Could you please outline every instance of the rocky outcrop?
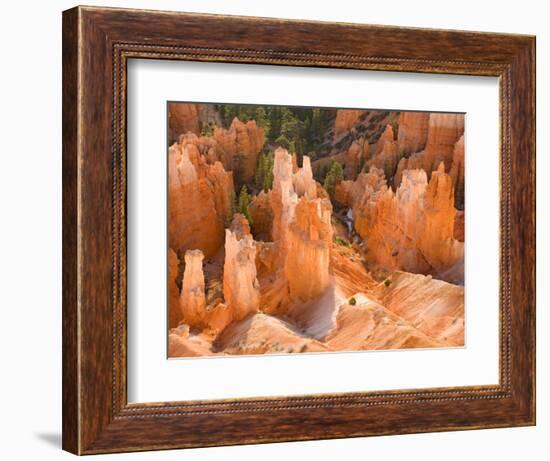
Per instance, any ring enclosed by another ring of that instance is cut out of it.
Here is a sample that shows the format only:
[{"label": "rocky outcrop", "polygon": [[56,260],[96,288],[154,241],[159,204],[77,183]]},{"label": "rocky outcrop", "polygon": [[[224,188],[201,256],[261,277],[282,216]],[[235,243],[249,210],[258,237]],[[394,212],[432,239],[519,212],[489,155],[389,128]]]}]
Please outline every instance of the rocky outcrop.
[{"label": "rocky outcrop", "polygon": [[[332,238],[332,227],[331,223],[332,207],[328,200],[316,199],[309,200],[304,196],[297,202],[294,218],[290,224],[284,251],[286,252],[284,265],[285,275],[289,285],[290,299],[306,301],[320,295],[330,285],[330,275],[329,271],[330,253]],[[304,270],[310,267],[314,270]]]},{"label": "rocky outcrop", "polygon": [[205,282],[202,263],[203,264],[204,254],[199,250],[188,250],[185,254],[185,268],[183,276],[182,287],[179,302],[183,318],[186,324],[193,328],[199,327],[203,327],[206,316]]},{"label": "rocky outcrop", "polygon": [[233,171],[236,180],[243,182],[248,182],[253,178],[257,164],[258,155],[263,147],[265,140],[263,128],[259,127],[253,119],[243,124],[238,118],[235,118],[228,129],[216,128],[213,134],[213,138],[216,142],[216,150],[218,158],[223,164],[225,169]]},{"label": "rocky outcrop", "polygon": [[291,157],[285,148],[277,148],[274,154],[273,185],[270,199],[273,212],[273,217],[272,236],[274,241],[284,241],[287,229],[294,216],[294,212],[298,197],[294,190],[293,182],[292,161]]},{"label": "rocky outcrop", "polygon": [[168,114],[169,136],[170,142],[176,142],[179,136],[190,132],[197,135],[200,134],[199,117],[199,104],[179,103],[170,103],[168,106]]},{"label": "rocky outcrop", "polygon": [[349,351],[360,350],[400,349],[438,347],[447,345],[427,335],[387,309],[381,304],[361,293],[359,293],[349,298],[355,300],[353,305],[346,303],[339,308],[335,321],[335,326],[326,338],[325,343],[332,350],[345,350]]},{"label": "rocky outcrop", "polygon": [[239,240],[247,236],[251,235],[251,232],[249,223],[245,216],[237,212],[233,217],[230,227],[230,229],[232,232]]},{"label": "rocky outcrop", "polygon": [[425,148],[428,136],[428,128],[430,116],[430,113],[426,112],[416,112],[404,111],[400,113],[399,120],[399,127],[397,139],[399,151],[403,154],[410,154],[418,152]]},{"label": "rocky outcrop", "polygon": [[258,312],[259,308],[260,294],[260,289],[256,271],[256,249],[251,234],[243,235],[241,239],[237,234],[226,228],[225,249],[225,259],[223,271],[223,291],[225,300],[227,305],[232,312],[233,320],[240,320],[252,313]]},{"label": "rocky outcrop", "polygon": [[328,351],[327,347],[317,340],[305,337],[298,332],[295,327],[280,319],[259,312],[239,322],[234,323],[226,329],[216,342],[217,348],[233,355],[292,353],[305,352],[317,352]]},{"label": "rocky outcrop", "polygon": [[374,152],[374,156],[379,155],[385,148],[387,143],[394,143],[394,134],[393,130],[392,125],[388,124],[379,138],[375,146]]},{"label": "rocky outcrop", "polygon": [[383,144],[383,146],[376,156],[369,160],[368,163],[369,167],[375,167],[382,170],[387,178],[390,179],[393,177],[401,158],[398,149],[398,143],[393,140],[393,131],[389,131],[392,137],[391,140],[386,140]]},{"label": "rocky outcrop", "polygon": [[179,267],[179,261],[175,252],[169,247],[168,254],[168,263],[167,274],[168,282],[167,280],[168,288],[168,319],[169,327],[172,328],[177,327],[179,323],[183,320],[183,315],[180,308],[179,299],[180,292],[176,282],[179,272],[178,265]]},{"label": "rocky outcrop", "polygon": [[[428,114],[416,113],[410,113],[408,123],[417,126],[419,137],[413,142],[412,134],[398,144],[400,159],[393,180],[394,190],[400,186],[403,171],[407,170],[422,169],[427,173],[429,180],[433,171],[443,162],[446,173],[451,173],[455,195],[455,206],[462,210],[464,206],[464,114],[432,113]],[[423,140],[423,136],[426,117],[428,121],[425,143]],[[416,151],[412,148],[424,144],[423,150]],[[399,133],[400,137],[403,129],[400,124]]]},{"label": "rocky outcrop", "polygon": [[423,168],[430,176],[432,171],[438,168],[442,161],[445,166],[445,171],[449,172],[452,164],[454,151],[456,143],[464,133],[464,114],[431,113],[429,118],[428,135],[425,149],[423,155]]},{"label": "rocky outcrop", "polygon": [[317,188],[315,180],[313,178],[310,159],[309,157],[304,155],[303,158],[303,166],[296,171],[293,175],[293,185],[295,191],[299,197],[304,196],[308,199],[312,199],[317,197]]},{"label": "rocky outcrop", "polygon": [[337,109],[336,116],[334,124],[334,133],[335,139],[337,139],[348,132],[356,125],[359,120],[367,111],[363,110],[345,109]]},{"label": "rocky outcrop", "polygon": [[451,281],[459,283],[463,281],[463,268],[459,267],[463,260],[464,244],[454,239],[454,226],[455,214],[452,178],[444,172],[444,167],[442,163],[428,184],[426,172],[422,170],[406,170],[403,174],[403,180],[396,193],[386,185],[383,175],[377,168],[366,174],[362,174],[349,190],[349,200],[352,205],[355,231],[366,241],[366,257],[372,263],[383,267],[427,274],[432,273]]},{"label": "rocky outcrop", "polygon": [[230,195],[233,190],[233,181],[231,172],[227,172],[219,162],[208,164],[204,156],[200,154],[198,145],[185,141],[181,143],[172,145],[169,150],[168,163],[168,214],[169,246],[177,252],[183,252],[190,249],[199,249],[207,256],[211,256],[220,249],[223,243],[223,232],[225,219],[229,206]]},{"label": "rocky outcrop", "polygon": [[[274,271],[261,278],[262,310],[269,312],[284,313],[292,302],[309,300],[321,294],[330,284],[330,275],[329,268],[332,237],[332,226],[331,222],[332,208],[330,201],[325,195],[319,197],[318,186],[312,175],[309,157],[303,156],[303,166],[294,173],[291,155],[284,149],[280,148],[275,151],[273,188],[268,194],[273,216],[272,225],[273,244],[261,246],[260,268],[274,267]],[[303,271],[307,267],[315,267],[313,271]]]},{"label": "rocky outcrop", "polygon": [[364,139],[360,139],[352,142],[352,143],[346,152],[343,159],[344,163],[344,173],[346,178],[355,179],[360,172],[361,167],[364,160],[364,151],[365,143]]},{"label": "rocky outcrop", "polygon": [[380,285],[376,293],[383,305],[390,311],[404,319],[416,328],[432,338],[448,345],[464,346],[464,287],[455,285],[427,276],[402,272],[396,272],[389,278],[387,283]]}]

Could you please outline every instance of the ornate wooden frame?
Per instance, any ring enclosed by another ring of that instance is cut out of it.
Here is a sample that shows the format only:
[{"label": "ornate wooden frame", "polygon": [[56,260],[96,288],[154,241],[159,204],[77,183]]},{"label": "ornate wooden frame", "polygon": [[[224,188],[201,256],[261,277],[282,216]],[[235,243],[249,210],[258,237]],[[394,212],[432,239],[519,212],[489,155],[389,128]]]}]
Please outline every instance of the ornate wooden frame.
[{"label": "ornate wooden frame", "polygon": [[[528,425],[535,425],[535,37],[527,36],[345,24],[86,7],[79,7],[63,12],[63,449],[83,454],[284,441]],[[153,404],[129,404],[126,399],[126,275],[125,221],[126,63],[131,58],[207,61],[498,76],[500,80],[501,188],[500,374],[499,385],[395,391]]]}]

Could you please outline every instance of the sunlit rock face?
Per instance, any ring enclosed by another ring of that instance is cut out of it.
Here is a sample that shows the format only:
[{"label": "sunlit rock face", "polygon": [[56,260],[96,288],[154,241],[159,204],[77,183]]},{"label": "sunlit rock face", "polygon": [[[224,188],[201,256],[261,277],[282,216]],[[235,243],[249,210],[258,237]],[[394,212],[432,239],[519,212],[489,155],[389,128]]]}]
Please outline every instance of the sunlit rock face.
[{"label": "sunlit rock face", "polygon": [[425,171],[429,174],[437,168],[442,161],[445,166],[445,171],[449,171],[451,167],[455,145],[464,132],[464,114],[456,114],[431,113],[429,121],[428,134],[426,145],[423,156],[423,166]]},{"label": "sunlit rock face", "polygon": [[310,159],[309,157],[304,155],[303,158],[303,166],[296,171],[293,176],[293,183],[295,191],[299,197],[304,196],[309,199],[317,198],[317,188],[315,180],[313,178]]},{"label": "sunlit rock face", "polygon": [[239,240],[248,235],[251,235],[251,232],[249,223],[245,216],[237,212],[233,217],[230,227],[230,229],[233,233]]},{"label": "sunlit rock face", "polygon": [[175,144],[170,147],[168,159],[168,181],[169,245],[176,253],[185,251],[189,249],[199,249],[207,256],[211,256],[221,247],[223,240],[224,221],[229,207],[229,198],[233,188],[233,181],[231,172],[227,172],[219,162],[208,164],[196,145],[186,142],[182,144]]},{"label": "sunlit rock face", "polygon": [[216,149],[218,158],[223,164],[225,169],[233,171],[236,179],[238,178],[241,182],[248,182],[253,178],[256,168],[258,155],[264,144],[265,139],[264,134],[264,130],[260,127],[252,120],[245,123],[241,122],[238,118],[235,118],[228,129],[218,128],[214,129],[213,139],[217,142]]},{"label": "sunlit rock face", "polygon": [[[412,126],[413,122],[420,127],[424,127],[426,116],[428,121],[425,143],[421,137],[412,143],[411,137],[407,135],[405,140],[398,141],[398,146],[400,157],[393,180],[393,185],[396,190],[400,186],[402,175],[405,170],[423,169],[430,180],[432,172],[438,168],[440,164],[444,163],[444,170],[452,176],[455,195],[455,206],[460,209],[464,209],[464,114],[456,114],[430,113],[432,114],[410,113],[407,117]],[[402,135],[403,126],[400,125],[398,138],[405,135],[407,131]],[[424,144],[423,150],[416,151],[412,148],[420,146]],[[419,135],[425,132],[420,128],[415,132]]]},{"label": "sunlit rock face", "polygon": [[337,109],[336,116],[334,124],[334,134],[335,138],[338,138],[345,134],[355,126],[362,115],[368,112],[364,110],[342,109]]},{"label": "sunlit rock face", "polygon": [[292,159],[286,149],[278,148],[274,154],[274,175],[273,186],[271,194],[271,202],[273,213],[273,217],[272,236],[274,241],[285,241],[285,237],[288,227],[294,216],[294,212],[298,197],[294,190],[293,182]]},{"label": "sunlit rock face", "polygon": [[[285,260],[285,274],[289,284],[290,297],[293,299],[308,300],[320,295],[330,284],[329,264],[330,260],[330,251],[332,239],[332,229],[331,220],[332,208],[328,200],[318,199],[309,200],[305,196],[297,202],[294,218],[290,225],[287,244],[285,246],[286,255]],[[316,270],[309,271],[304,269],[310,267]]]},{"label": "sunlit rock face", "polygon": [[180,296],[180,307],[185,323],[191,327],[202,327],[206,316],[205,283],[203,269],[203,265],[204,254],[199,250],[188,250],[185,254],[185,268],[182,283],[182,288]]},{"label": "sunlit rock face", "polygon": [[252,313],[258,312],[260,300],[260,289],[256,271],[256,249],[251,234],[244,235],[239,239],[238,232],[234,232],[230,229],[226,229],[225,248],[225,259],[223,271],[223,292],[226,303],[231,311],[234,320],[240,320]]},{"label": "sunlit rock face", "polygon": [[200,133],[199,120],[199,104],[170,104],[168,111],[169,137],[172,142],[177,140],[178,136],[190,132],[198,135]]},{"label": "sunlit rock face", "polygon": [[[312,175],[309,157],[303,156],[303,167],[293,173],[292,159],[286,149],[276,149],[274,161],[274,177],[273,188],[269,195],[273,213],[273,223],[272,228],[273,246],[261,248],[263,255],[261,259],[264,268],[269,264],[276,266],[272,259],[277,258],[278,266],[282,268],[270,279],[268,288],[263,290],[263,298],[262,305],[264,309],[271,310],[271,306],[275,306],[279,313],[284,312],[285,306],[292,301],[307,300],[319,295],[330,283],[329,265],[332,236],[332,226],[331,222],[332,208],[329,198],[318,196],[318,187]],[[314,271],[303,271],[307,267],[315,267]],[[276,292],[270,289],[277,286]]]},{"label": "sunlit rock face", "polygon": [[435,340],[447,345],[456,346],[464,346],[464,287],[434,279],[430,276],[400,272],[395,272],[387,284],[381,284],[377,289],[376,294],[381,303],[389,310],[404,319],[414,327]]},{"label": "sunlit rock face", "polygon": [[430,113],[425,112],[407,112],[405,111],[400,113],[399,120],[399,128],[397,140],[399,151],[405,154],[409,154],[419,152],[425,148],[428,136],[428,128],[430,116]]},{"label": "sunlit rock face", "polygon": [[367,174],[361,175],[350,189],[349,200],[352,204],[355,231],[366,241],[366,256],[369,261],[383,267],[421,273],[433,273],[452,282],[463,283],[463,243],[454,239],[454,223],[456,211],[454,207],[454,196],[451,176],[445,173],[442,163],[428,184],[426,172],[422,170],[405,170],[402,181],[396,193],[386,185],[382,173],[378,170],[373,170]]}]

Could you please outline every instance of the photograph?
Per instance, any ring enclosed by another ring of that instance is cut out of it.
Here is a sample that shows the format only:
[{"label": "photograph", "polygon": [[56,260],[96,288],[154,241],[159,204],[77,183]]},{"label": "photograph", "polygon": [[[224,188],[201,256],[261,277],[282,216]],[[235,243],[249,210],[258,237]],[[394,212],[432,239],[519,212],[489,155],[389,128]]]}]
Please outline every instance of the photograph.
[{"label": "photograph", "polygon": [[465,347],[465,113],[396,110],[235,104],[167,101],[167,250],[168,358],[448,348]]}]

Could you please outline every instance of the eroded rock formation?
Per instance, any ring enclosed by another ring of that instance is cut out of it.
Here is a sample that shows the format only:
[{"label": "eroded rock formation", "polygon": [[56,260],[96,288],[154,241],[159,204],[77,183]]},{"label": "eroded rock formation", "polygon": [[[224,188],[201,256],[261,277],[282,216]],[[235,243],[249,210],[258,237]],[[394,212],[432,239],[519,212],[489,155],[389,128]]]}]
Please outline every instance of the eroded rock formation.
[{"label": "eroded rock formation", "polygon": [[238,118],[235,118],[228,129],[218,128],[214,130],[213,138],[217,144],[216,149],[218,157],[226,169],[234,172],[236,178],[243,182],[248,182],[253,178],[256,168],[258,156],[265,142],[264,131],[261,127],[257,126],[256,122],[252,120],[245,123],[241,122]]},{"label": "eroded rock formation", "polygon": [[180,135],[190,132],[197,135],[200,134],[199,117],[199,104],[169,104],[168,111],[169,137],[171,142],[176,141]]},{"label": "eroded rock formation", "polygon": [[[294,219],[290,224],[285,249],[286,254],[284,266],[285,274],[289,284],[289,291],[291,299],[308,300],[320,295],[330,284],[329,262],[332,237],[332,227],[331,223],[332,207],[328,200],[318,199],[309,200],[304,196],[297,202]],[[309,267],[316,269],[309,271],[304,269]]]},{"label": "eroded rock formation", "polygon": [[386,184],[383,173],[378,169],[373,169],[367,174],[362,174],[354,184],[348,186],[347,199],[352,207],[355,231],[363,238],[367,240],[366,255],[369,261],[384,267],[420,273],[435,273],[449,280],[459,282],[463,281],[463,268],[459,267],[463,259],[463,243],[454,239],[454,226],[455,214],[452,178],[444,172],[444,167],[442,163],[428,184],[426,172],[422,170],[406,170],[399,188],[395,194]]},{"label": "eroded rock formation", "polygon": [[227,305],[231,311],[234,320],[240,320],[252,313],[258,312],[260,304],[260,289],[256,271],[256,249],[251,235],[247,234],[239,238],[239,232],[234,232],[226,228],[225,249],[225,259],[223,271],[223,291],[225,300]]},{"label": "eroded rock formation", "polygon": [[195,144],[186,142],[182,144],[175,144],[170,147],[168,159],[168,184],[169,216],[168,224],[169,236],[169,245],[176,253],[185,251],[189,249],[200,249],[206,256],[210,256],[219,250],[223,242],[223,234],[224,224],[229,204],[229,198],[233,188],[232,173],[226,171],[220,163],[208,164]]},{"label": "eroded rock formation", "polygon": [[185,254],[185,267],[182,284],[182,288],[179,302],[183,318],[189,327],[202,327],[206,316],[205,283],[203,269],[203,264],[204,254],[199,250],[188,250]]},{"label": "eroded rock formation", "polygon": [[414,112],[404,111],[400,113],[399,124],[398,139],[397,137],[399,151],[404,154],[410,154],[418,152],[425,148],[428,135],[428,128],[430,116],[430,113],[426,112]]}]

